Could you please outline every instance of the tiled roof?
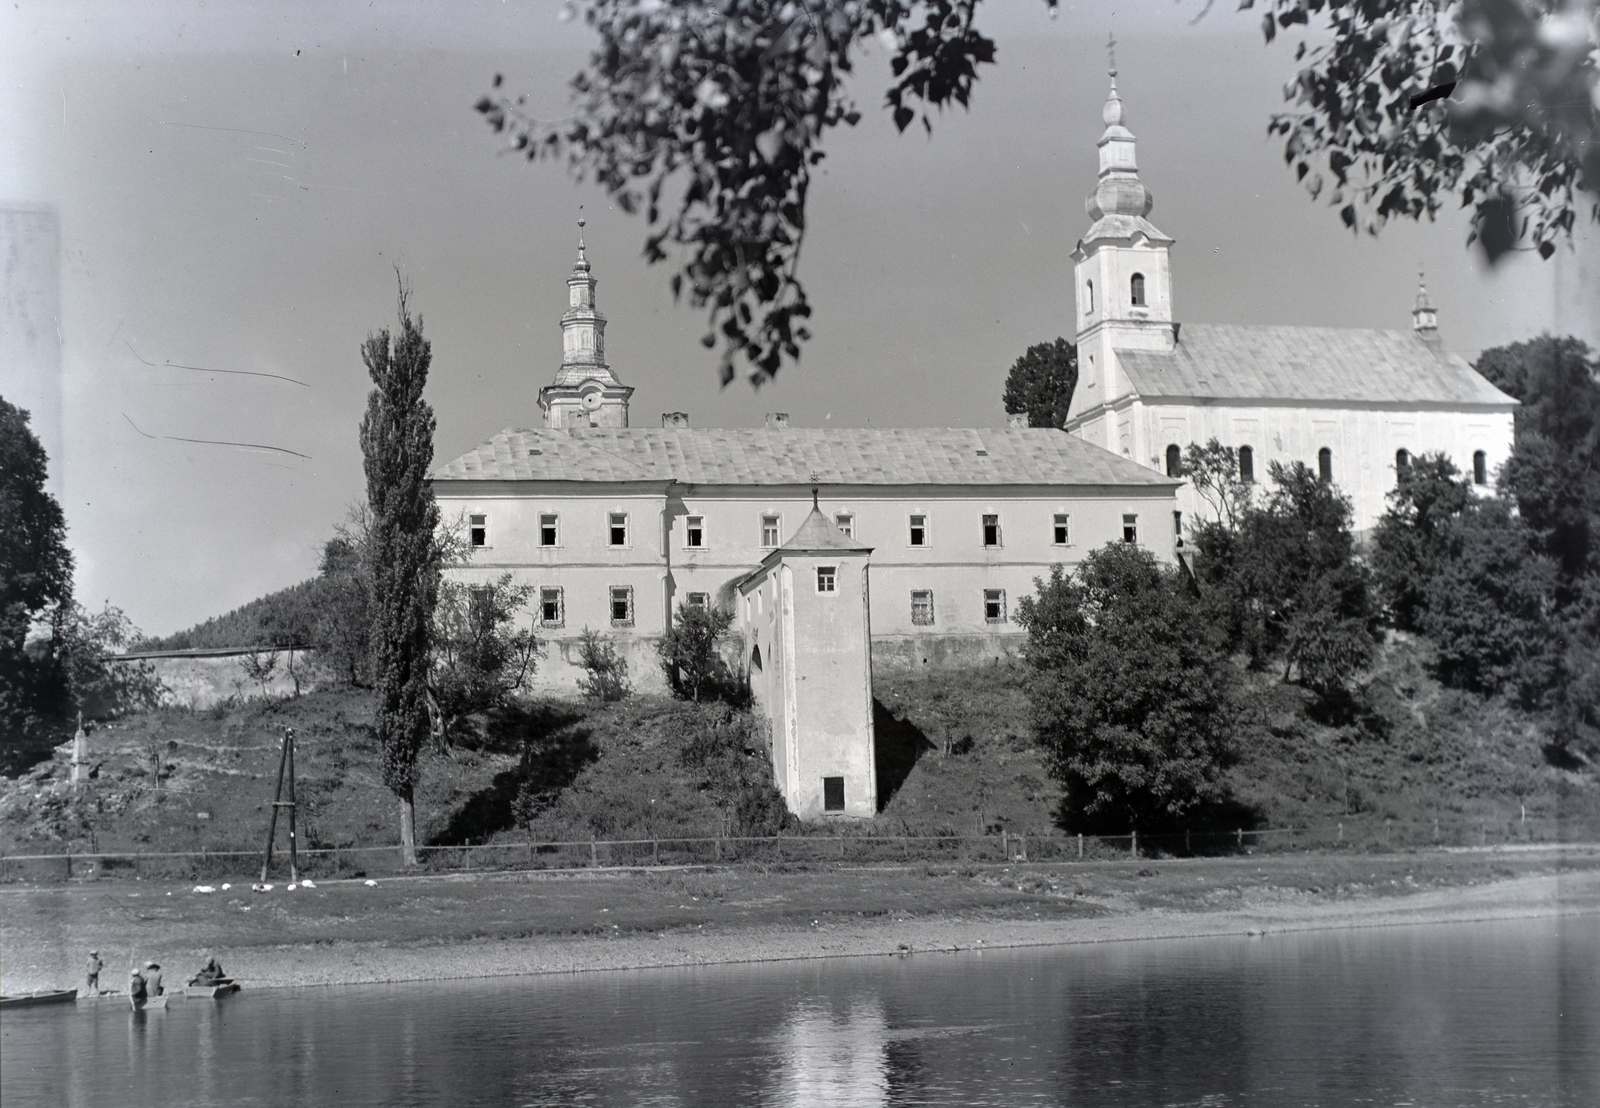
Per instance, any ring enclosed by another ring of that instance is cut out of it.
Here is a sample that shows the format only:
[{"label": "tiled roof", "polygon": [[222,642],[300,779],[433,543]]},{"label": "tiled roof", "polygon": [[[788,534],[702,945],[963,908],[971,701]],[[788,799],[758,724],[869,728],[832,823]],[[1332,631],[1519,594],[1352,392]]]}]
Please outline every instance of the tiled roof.
[{"label": "tiled roof", "polygon": [[1034,485],[1171,487],[1179,483],[1065,432],[1047,429],[881,429],[765,428],[741,429],[654,428],[642,429],[584,428],[567,430],[503,430],[475,449],[434,471],[435,481],[480,480],[614,482],[667,482],[716,485],[824,484],[829,485]]},{"label": "tiled roof", "polygon": [[1462,358],[1408,331],[1325,328],[1321,327],[1183,324],[1173,353],[1117,350],[1116,357],[1142,398],[1171,397],[1248,400],[1257,399],[1321,402],[1458,404],[1512,407],[1516,402],[1474,371]]}]

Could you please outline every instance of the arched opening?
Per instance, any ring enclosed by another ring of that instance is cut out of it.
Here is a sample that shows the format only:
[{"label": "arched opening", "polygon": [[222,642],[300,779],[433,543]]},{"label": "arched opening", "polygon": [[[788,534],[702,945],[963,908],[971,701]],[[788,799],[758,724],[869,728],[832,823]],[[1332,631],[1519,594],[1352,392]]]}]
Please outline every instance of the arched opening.
[{"label": "arched opening", "polygon": [[1145,279],[1143,274],[1135,273],[1131,279],[1131,302],[1133,306],[1146,306]]},{"label": "arched opening", "polygon": [[750,668],[752,673],[763,672],[763,666],[761,652],[758,645],[753,648],[751,657]]},{"label": "arched opening", "polygon": [[1241,446],[1237,451],[1240,480],[1245,483],[1254,483],[1253,449],[1249,446]]},{"label": "arched opening", "polygon": [[1404,480],[1410,468],[1410,454],[1405,448],[1401,448],[1396,451],[1395,458],[1395,466],[1397,478],[1397,483]]},{"label": "arched opening", "polygon": [[1487,459],[1485,451],[1480,450],[1473,453],[1473,481],[1475,485],[1483,486],[1487,484]]},{"label": "arched opening", "polygon": [[1086,305],[1084,310],[1086,314],[1094,312],[1094,288],[1092,280],[1086,281]]},{"label": "arched opening", "polygon": [[1181,476],[1181,451],[1178,445],[1169,443],[1165,453],[1165,471],[1167,476],[1175,478]]},{"label": "arched opening", "polygon": [[1318,451],[1318,467],[1319,479],[1326,484],[1331,484],[1333,480],[1332,453],[1331,448],[1323,447]]}]

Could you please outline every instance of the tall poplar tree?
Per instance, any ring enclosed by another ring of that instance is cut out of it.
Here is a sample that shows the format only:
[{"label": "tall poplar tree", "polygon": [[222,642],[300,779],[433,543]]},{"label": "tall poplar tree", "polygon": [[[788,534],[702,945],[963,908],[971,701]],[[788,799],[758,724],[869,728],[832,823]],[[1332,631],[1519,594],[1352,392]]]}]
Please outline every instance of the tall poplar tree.
[{"label": "tall poplar tree", "polygon": [[407,289],[402,281],[398,301],[400,331],[394,335],[386,328],[368,337],[361,354],[374,384],[360,430],[371,522],[367,553],[370,577],[372,671],[376,692],[374,726],[382,753],[382,778],[399,800],[404,863],[416,864],[414,796],[419,752],[429,733],[427,690],[432,615],[439,589],[440,559],[435,534],[440,517],[428,474],[433,458],[434,413],[422,397],[432,352],[423,334],[422,319],[410,315]]}]

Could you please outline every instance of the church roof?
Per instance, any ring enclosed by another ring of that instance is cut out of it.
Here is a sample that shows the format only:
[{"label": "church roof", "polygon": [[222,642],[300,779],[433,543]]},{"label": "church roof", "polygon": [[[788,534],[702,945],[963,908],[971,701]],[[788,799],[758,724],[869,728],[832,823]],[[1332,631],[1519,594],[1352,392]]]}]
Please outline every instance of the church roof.
[{"label": "church roof", "polygon": [[1228,325],[1183,323],[1173,352],[1117,349],[1116,358],[1143,399],[1168,398],[1485,406],[1509,409],[1517,402],[1491,384],[1459,356],[1408,331],[1289,326]]},{"label": "church roof", "polygon": [[574,428],[501,431],[473,450],[434,471],[435,481],[667,482],[715,485],[1033,485],[1173,487],[1180,483],[1060,430],[1023,428],[987,429],[766,428],[726,429],[670,428],[655,429]]}]

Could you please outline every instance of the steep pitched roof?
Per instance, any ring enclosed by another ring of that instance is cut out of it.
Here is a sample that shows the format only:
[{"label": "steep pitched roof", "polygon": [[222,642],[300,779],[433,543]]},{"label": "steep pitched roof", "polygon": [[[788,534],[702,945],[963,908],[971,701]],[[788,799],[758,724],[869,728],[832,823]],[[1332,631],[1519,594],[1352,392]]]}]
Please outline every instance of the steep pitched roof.
[{"label": "steep pitched roof", "polygon": [[1509,410],[1517,402],[1488,382],[1459,356],[1410,332],[1322,327],[1183,324],[1173,353],[1116,350],[1117,360],[1142,398],[1164,397],[1364,403],[1380,402],[1495,406]]},{"label": "steep pitched roof", "polygon": [[785,552],[793,553],[832,550],[862,553],[870,552],[872,548],[843,533],[835,522],[828,520],[815,505],[792,537],[774,551],[774,555]]},{"label": "steep pitched roof", "polygon": [[1033,485],[1174,487],[1179,483],[1076,437],[1051,429],[884,429],[860,428],[636,429],[586,428],[565,430],[506,429],[433,473],[436,481],[500,480],[504,481],[649,482],[720,485],[945,485],[968,486]]}]

